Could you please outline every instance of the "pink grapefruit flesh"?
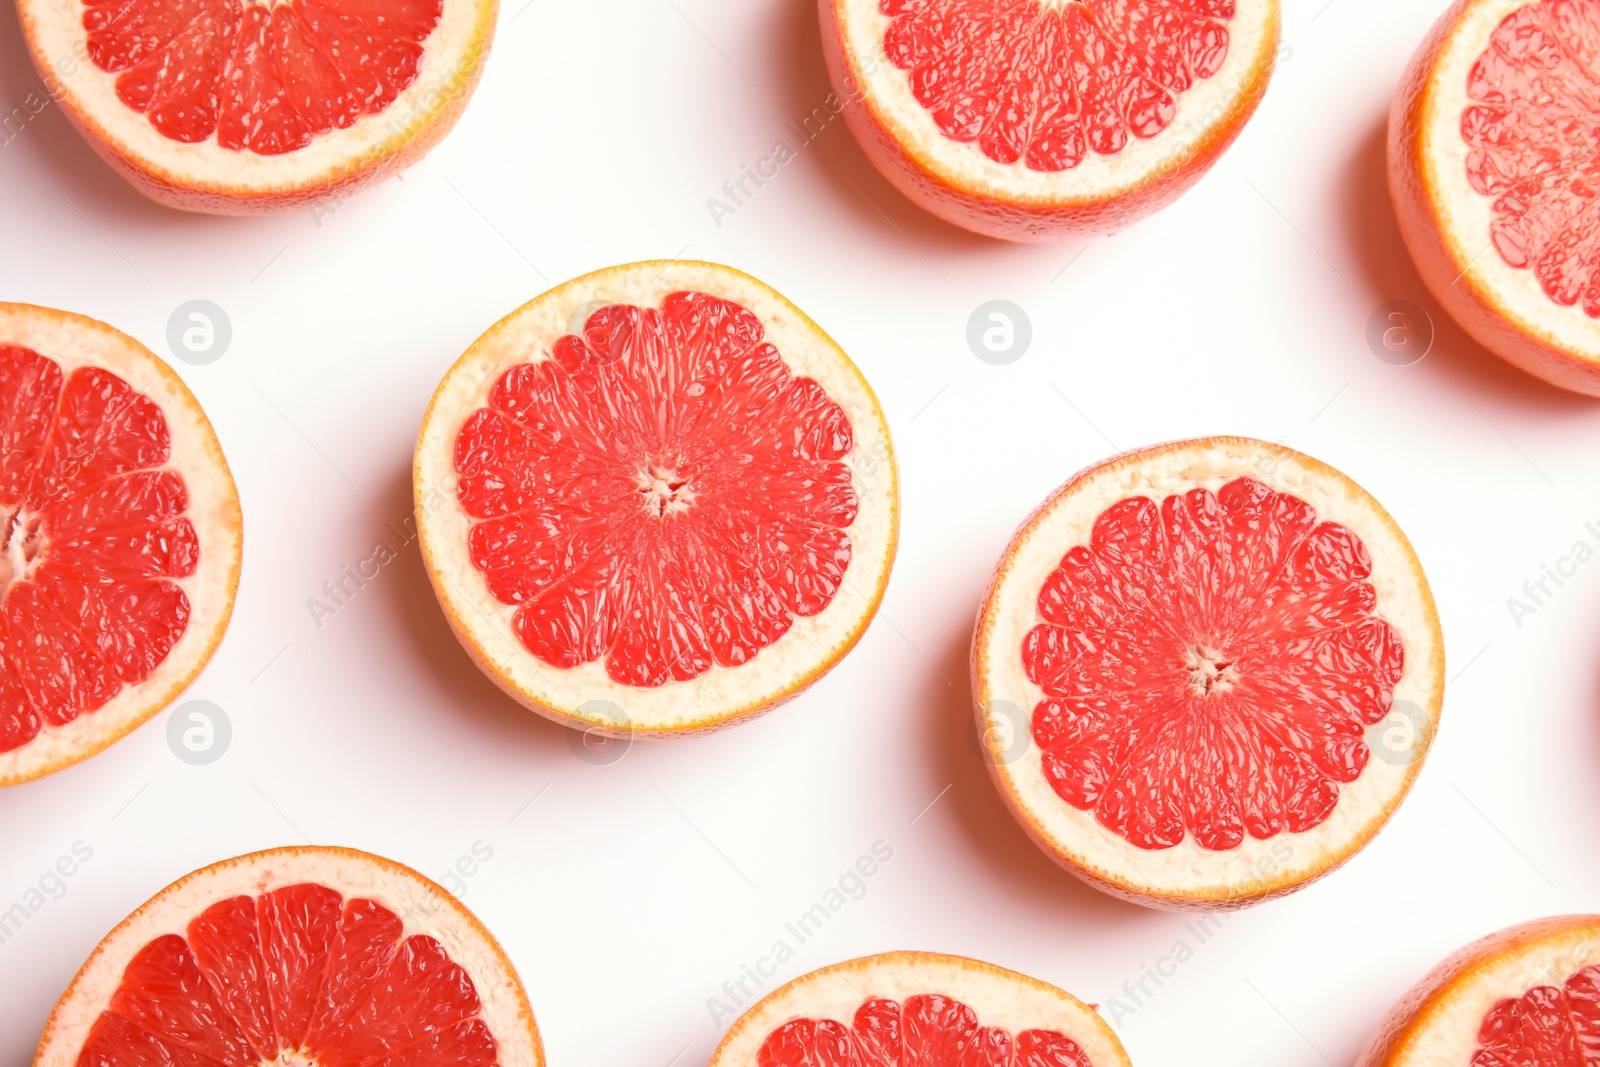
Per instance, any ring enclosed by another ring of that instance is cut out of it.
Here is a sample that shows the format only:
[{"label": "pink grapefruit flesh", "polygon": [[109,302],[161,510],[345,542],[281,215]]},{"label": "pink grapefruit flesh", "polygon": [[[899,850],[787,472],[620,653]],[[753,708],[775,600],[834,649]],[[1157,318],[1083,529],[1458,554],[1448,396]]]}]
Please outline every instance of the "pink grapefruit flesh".
[{"label": "pink grapefruit flesh", "polygon": [[711,1067],[1127,1067],[1126,1054],[1110,1029],[1090,1007],[1046,983],[978,961],[935,953],[893,952],[832,965],[799,978],[750,1008],[731,1028],[712,1058]]},{"label": "pink grapefruit flesh", "polygon": [[246,856],[202,869],[158,894],[104,940],[61,1000],[46,1029],[35,1067],[229,1067],[271,1063],[325,1067],[489,1067],[496,1064],[542,1065],[538,1034],[515,971],[485,929],[440,888],[398,864],[346,849],[294,848]]},{"label": "pink grapefruit flesh", "polygon": [[1461,1063],[1476,1067],[1585,1067],[1600,1061],[1600,915],[1567,915],[1536,920],[1503,930],[1464,947],[1439,964],[1395,1005],[1357,1061],[1357,1067],[1444,1067]]},{"label": "pink grapefruit flesh", "polygon": [[1198,179],[1239,132],[1265,88],[1277,50],[1278,7],[1267,0],[820,0],[826,50],[837,96],[852,129],[880,170],[914,200],[948,220],[986,234],[1018,240],[1046,240],[1114,230],[1169,201]]},{"label": "pink grapefruit flesh", "polygon": [[89,755],[164,706],[204,664],[226,623],[237,578],[239,526],[234,486],[204,415],[177,377],[138,343],[92,320],[22,305],[0,305],[0,538],[0,782],[24,780]]},{"label": "pink grapefruit flesh", "polygon": [[1131,496],[1109,506],[1095,519],[1088,543],[1068,552],[1039,593],[1040,621],[1025,640],[1021,654],[1029,676],[1047,695],[1033,712],[1033,730],[1050,783],[1061,797],[1141,849],[1171,848],[1190,835],[1202,849],[1224,850],[1283,832],[1304,832],[1328,819],[1342,785],[1357,778],[1369,759],[1364,730],[1386,716],[1405,663],[1403,647],[1393,627],[1372,613],[1371,560],[1359,538],[1338,523],[1322,522],[1306,502],[1243,476],[1220,486],[1165,497]]},{"label": "pink grapefruit flesh", "polygon": [[49,89],[98,152],[143,192],[174,207],[237,215],[312,204],[328,212],[350,192],[418,159],[454,124],[476,83],[492,37],[497,0],[174,0],[21,0],[22,22],[34,59]]},{"label": "pink grapefruit flesh", "polygon": [[1391,109],[1389,132],[1389,183],[1402,235],[1424,283],[1442,305],[1477,341],[1506,360],[1560,387],[1600,396],[1600,226],[1592,204],[1600,183],[1592,163],[1600,138],[1591,119],[1600,79],[1594,60],[1600,49],[1600,18],[1590,5],[1556,0],[1458,0],[1444,12],[1411,61]]},{"label": "pink grapefruit flesh", "polygon": [[893,460],[880,410],[853,364],[808,319],[759,282],[714,264],[657,264],[599,271],[544,295],[491,330],[444,379],[419,439],[417,494],[423,541],[443,604],[471,653],[518,699],[561,719],[622,732],[671,732],[727,723],[790,697],[844,654],[876,607],[892,556],[897,507]]},{"label": "pink grapefruit flesh", "polygon": [[[1442,682],[1442,645],[1430,595],[1414,554],[1387,514],[1342,474],[1288,449],[1240,439],[1218,438],[1159,446],[1111,459],[1070,481],[1025,524],[1004,559],[980,616],[974,651],[980,722],[995,778],[1023,825],[1057,860],[1096,884],[1144,903],[1184,906],[1234,905],[1289,890],[1333,868],[1375,832],[1404,794],[1433,737]],[[1372,739],[1409,731],[1397,750],[1373,759]]]}]

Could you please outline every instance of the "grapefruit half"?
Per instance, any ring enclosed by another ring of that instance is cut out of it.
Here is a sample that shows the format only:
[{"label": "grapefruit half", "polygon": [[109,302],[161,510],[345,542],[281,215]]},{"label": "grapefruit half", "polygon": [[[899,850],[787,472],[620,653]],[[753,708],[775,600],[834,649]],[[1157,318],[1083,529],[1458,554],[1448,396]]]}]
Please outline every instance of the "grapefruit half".
[{"label": "grapefruit half", "polygon": [[285,208],[323,199],[329,202],[417,160],[453,126],[478,80],[493,32],[498,0],[18,0],[21,21],[33,59],[51,93],[96,151],[142,192],[171,207],[240,215]]},{"label": "grapefruit half", "polygon": [[151,898],[100,942],[61,997],[47,1023],[33,1067],[217,1067],[265,1064],[308,1067],[543,1067],[540,1036],[518,974],[493,936],[451,894],[418,873],[387,859],[349,849],[308,846],[263,851],[212,864],[177,881]]},{"label": "grapefruit half", "polygon": [[524,705],[565,724],[609,734],[669,735],[730,724],[791,698],[829,669],[855,644],[881,601],[894,555],[898,528],[898,482],[887,424],[870,387],[843,351],[792,303],[748,275],[713,263],[643,262],[596,271],[550,290],[501,320],[474,343],[444,377],[425,415],[416,451],[414,485],[422,552],[441,605],[465,648],[493,680]]},{"label": "grapefruit half", "polygon": [[1044,241],[1113,232],[1168,203],[1196,182],[1240,132],[1265,91],[1276,57],[1281,26],[1278,0],[819,0],[825,53],[836,96],[851,130],[877,168],[911,200],[943,219],[983,234],[1018,241]]},{"label": "grapefruit half", "polygon": [[1112,894],[1157,907],[1227,907],[1295,890],[1346,860],[1379,830],[1408,791],[1437,728],[1443,689],[1444,648],[1434,603],[1420,564],[1403,533],[1374,499],[1341,472],[1291,449],[1245,438],[1217,437],[1154,446],[1111,458],[1073,477],[1027,519],[1005,552],[979,614],[973,649],[974,688],[983,753],[1004,799],[1035,842],[1069,870]]},{"label": "grapefruit half", "polygon": [[217,647],[232,612],[240,565],[242,531],[237,493],[215,434],[196,400],[170,368],[135,340],[92,318],[27,305],[0,303],[0,556],[0,786],[36,778],[98,752],[161,710],[191,683]]},{"label": "grapefruit half", "polygon": [[968,958],[924,952],[894,952],[860,958],[814,971],[773,992],[737,1020],[714,1053],[709,1067],[1122,1067],[1130,1063],[1114,1032],[1095,1010],[1064,991],[1027,976]]},{"label": "grapefruit half", "polygon": [[1420,982],[1390,1012],[1357,1063],[1357,1067],[1442,1067],[1448,1063],[1483,1067],[1578,1067],[1600,1061],[1600,915],[1569,915],[1532,921],[1498,932],[1453,954]]},{"label": "grapefruit half", "polygon": [[1600,13],[1592,5],[1555,0],[1459,0],[1444,13],[1411,61],[1393,104],[1389,128],[1389,180],[1400,229],[1425,285],[1448,312],[1480,343],[1518,367],[1566,389],[1600,396],[1600,213],[1593,207],[1600,182],[1594,173],[1600,133],[1592,119],[1600,78],[1594,60],[1600,45]]}]

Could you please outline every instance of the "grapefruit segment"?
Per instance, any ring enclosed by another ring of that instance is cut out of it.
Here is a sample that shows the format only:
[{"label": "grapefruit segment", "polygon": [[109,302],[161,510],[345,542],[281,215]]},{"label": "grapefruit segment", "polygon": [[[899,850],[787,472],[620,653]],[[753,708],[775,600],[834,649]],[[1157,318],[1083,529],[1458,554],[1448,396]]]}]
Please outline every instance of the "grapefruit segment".
[{"label": "grapefruit segment", "polygon": [[645,262],[586,275],[540,297],[488,331],[444,378],[425,419],[417,450],[416,487],[421,543],[441,603],[466,648],[510,694],[556,720],[600,729],[668,733],[730,723],[793,696],[849,650],[877,607],[892,559],[897,527],[897,486],[886,424],[868,387],[843,352],[792,305],[752,278],[713,264]]},{"label": "grapefruit segment", "polygon": [[1567,915],[1528,922],[1483,938],[1448,957],[1396,1004],[1358,1060],[1357,1067],[1429,1067],[1445,1063],[1463,1063],[1478,1067],[1575,1067],[1600,1061],[1600,915]]},{"label": "grapefruit segment", "polygon": [[712,1057],[711,1067],[1127,1067],[1128,1059],[1115,1035],[1094,1010],[1061,990],[1017,973],[963,957],[919,952],[893,952],[849,961],[815,971],[786,985],[749,1009],[731,1028]]},{"label": "grapefruit segment", "polygon": [[824,42],[834,86],[848,123],[877,167],[910,198],[947,220],[982,233],[1014,240],[1048,240],[1114,230],[1173,199],[1203,174],[1238,133],[1263,94],[1277,51],[1280,12],[1272,0],[820,0]]},{"label": "grapefruit segment", "polygon": [[1594,61],[1600,46],[1600,21],[1586,6],[1553,0],[1458,1],[1444,13],[1412,59],[1390,111],[1389,180],[1401,232],[1427,288],[1474,339],[1510,362],[1563,388],[1600,396],[1600,217],[1594,206],[1600,178],[1595,172],[1596,134],[1590,118],[1600,101],[1600,75]]},{"label": "grapefruit segment", "polygon": [[[1003,796],[1030,836],[1068,869],[1112,893],[1159,906],[1228,906],[1291,891],[1343,862],[1381,827],[1407,791],[1436,728],[1442,690],[1442,639],[1427,582],[1408,543],[1388,515],[1347,477],[1287,448],[1239,438],[1212,438],[1151,447],[1107,460],[1070,480],[1023,525],[1003,558],[982,608],[974,641],[974,686],[986,758]],[[1411,731],[1409,747],[1374,761],[1369,737],[1390,726]]]},{"label": "grapefruit segment", "polygon": [[321,1067],[485,1067],[498,1063],[544,1064],[539,1034],[516,972],[486,929],[442,888],[392,861],[347,849],[304,847],[273,850],[225,861],[195,872],[156,895],[102,941],[53,1011],[35,1061],[36,1067],[226,1067],[231,1065],[315,1063]]},{"label": "grapefruit segment", "polygon": [[178,0],[86,0],[80,4],[30,0],[21,5],[22,22],[38,69],[92,145],[143,192],[172,206],[225,213],[245,213],[293,206],[375,180],[417,159],[451,127],[474,87],[492,34],[496,0]]},{"label": "grapefruit segment", "polygon": [[213,431],[192,395],[166,366],[134,340],[90,319],[26,305],[0,304],[0,393],[6,408],[0,442],[0,785],[31,779],[91,755],[154,714],[185,688],[215,649],[231,611],[240,558],[240,524],[236,492]]}]

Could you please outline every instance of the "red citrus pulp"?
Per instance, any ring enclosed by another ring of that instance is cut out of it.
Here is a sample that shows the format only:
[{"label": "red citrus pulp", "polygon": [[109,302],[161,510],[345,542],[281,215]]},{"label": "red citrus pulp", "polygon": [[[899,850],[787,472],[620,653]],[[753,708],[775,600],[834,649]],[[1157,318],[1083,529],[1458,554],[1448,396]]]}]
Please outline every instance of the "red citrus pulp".
[{"label": "red citrus pulp", "polygon": [[261,1064],[315,1064],[319,1067],[473,1067],[517,1063],[540,1067],[543,1061],[538,1032],[515,971],[491,936],[446,891],[399,864],[350,850],[306,847],[259,853],[213,865],[169,886],[106,937],[51,1014],[35,1063],[37,1067],[237,1067]]},{"label": "red citrus pulp", "polygon": [[22,21],[39,71],[93,146],[144,193],[177,207],[224,213],[244,213],[292,206],[353,188],[410,164],[449,130],[475,85],[492,36],[496,0],[86,0],[82,5],[51,0],[22,0]]},{"label": "red citrus pulp", "polygon": [[951,222],[994,236],[1026,242],[1113,231],[1175,198],[1212,165],[1243,127],[1265,89],[1278,49],[1279,11],[1273,0],[820,0],[823,36],[836,95],[852,130],[878,168],[911,199]]},{"label": "red citrus pulp", "polygon": [[1600,396],[1600,222],[1591,207],[1600,184],[1595,161],[1600,139],[1591,117],[1600,81],[1593,59],[1600,46],[1600,15],[1589,5],[1561,0],[1459,0],[1444,13],[1412,60],[1390,112],[1389,178],[1401,231],[1428,289],[1477,341],[1521,368],[1568,389]]},{"label": "red citrus pulp", "polygon": [[1408,786],[1433,735],[1442,683],[1442,642],[1421,566],[1391,519],[1347,477],[1290,450],[1241,439],[1217,438],[1149,448],[1107,461],[1072,480],[1027,521],[1008,551],[981,614],[974,647],[979,713],[995,778],[1026,828],[1063,863],[1101,886],[1150,904],[1239,904],[1296,887],[1342,861],[1383,823]]},{"label": "red citrus pulp", "polygon": [[711,1067],[1127,1067],[1127,1057],[1116,1037],[1094,1010],[1059,989],[1020,974],[961,957],[915,952],[897,952],[862,958],[815,971],[787,985],[752,1007],[734,1024],[712,1058]]},{"label": "red citrus pulp", "polygon": [[881,596],[895,544],[896,484],[887,430],[872,394],[844,353],[792,306],[754,279],[715,265],[646,263],[597,272],[547,293],[494,327],[452,368],[434,397],[419,440],[415,481],[423,546],[442,604],[467,647],[503,686],[535,709],[600,730],[670,732],[725,723],[788,698],[823,672],[855,642]]},{"label": "red citrus pulp", "polygon": [[1432,1067],[1453,1062],[1477,1067],[1584,1067],[1600,1062],[1600,915],[1570,915],[1537,920],[1506,929],[1465,947],[1440,964],[1395,1005],[1360,1058],[1356,1067]]},{"label": "red citrus pulp", "polygon": [[166,366],[134,340],[90,319],[26,305],[0,304],[0,538],[0,785],[36,777],[97,752],[166,705],[200,670],[220,639],[231,611],[240,558],[240,523],[235,489],[211,427],[191,394]]}]

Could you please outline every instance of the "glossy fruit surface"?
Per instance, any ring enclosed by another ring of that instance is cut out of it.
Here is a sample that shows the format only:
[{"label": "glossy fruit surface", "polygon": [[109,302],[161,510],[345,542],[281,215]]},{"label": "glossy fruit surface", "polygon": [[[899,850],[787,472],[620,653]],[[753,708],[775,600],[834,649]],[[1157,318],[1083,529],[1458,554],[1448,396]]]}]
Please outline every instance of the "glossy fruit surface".
[{"label": "glossy fruit surface", "polygon": [[1378,505],[1343,475],[1289,449],[1233,437],[1160,445],[1115,457],[1076,476],[1026,522],[1003,560],[980,615],[974,650],[978,711],[991,771],[1025,828],[1059,861],[1099,886],[1146,903],[1176,906],[1236,905],[1292,889],[1338,865],[1375,832],[1403,796],[1433,737],[1442,686],[1442,640],[1425,578],[1405,538]]},{"label": "glossy fruit surface", "polygon": [[162,708],[189,684],[215,649],[230,616],[239,571],[241,527],[236,491],[212,429],[192,394],[164,363],[128,336],[81,316],[26,305],[0,304],[0,396],[6,414],[0,431],[0,740],[0,785],[37,777],[97,752]]}]

